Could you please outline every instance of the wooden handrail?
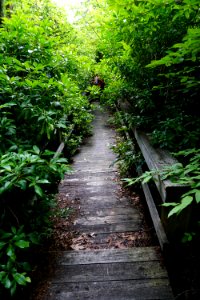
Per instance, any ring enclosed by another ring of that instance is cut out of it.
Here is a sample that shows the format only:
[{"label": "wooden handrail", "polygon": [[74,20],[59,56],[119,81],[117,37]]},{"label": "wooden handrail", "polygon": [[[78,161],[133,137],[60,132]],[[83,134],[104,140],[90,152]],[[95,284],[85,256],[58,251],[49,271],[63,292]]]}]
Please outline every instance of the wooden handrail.
[{"label": "wooden handrail", "polygon": [[61,142],[54,155],[53,158],[57,157],[61,152],[62,154],[63,148],[64,150],[65,145],[70,137],[75,127],[75,124],[73,124],[71,129],[69,133],[65,139],[63,139],[65,140]]}]

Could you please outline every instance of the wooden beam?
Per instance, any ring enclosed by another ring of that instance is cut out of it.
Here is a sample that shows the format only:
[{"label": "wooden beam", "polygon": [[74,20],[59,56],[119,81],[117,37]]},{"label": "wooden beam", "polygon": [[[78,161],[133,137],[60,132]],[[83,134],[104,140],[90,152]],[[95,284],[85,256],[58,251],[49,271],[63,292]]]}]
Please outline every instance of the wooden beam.
[{"label": "wooden beam", "polygon": [[[157,236],[162,251],[165,251],[166,248],[169,244],[169,242],[163,226],[159,215],[153,198],[150,190],[147,183],[143,184],[142,183],[142,187],[145,197],[149,210],[151,217]],[[127,140],[131,140],[131,138],[128,132],[126,130],[125,133]],[[142,169],[140,168],[138,168],[138,175],[141,176],[142,174]],[[123,127],[125,125],[122,119],[120,117],[120,121]],[[147,159],[148,160],[150,160],[145,151],[142,152],[144,156],[144,152]],[[134,151],[134,147],[132,144],[131,147],[132,151]],[[117,112],[119,112],[120,113],[117,107],[116,108]],[[134,131],[134,134],[136,134],[136,131]],[[139,139],[138,137],[137,142]],[[151,166],[153,165],[152,163]]]},{"label": "wooden beam", "polygon": [[57,150],[54,155],[54,159],[56,157],[61,153],[62,153],[63,149],[64,149],[65,145],[66,144],[74,129],[75,126],[74,123],[69,133],[65,139],[65,140],[61,142],[61,143],[57,149]]},{"label": "wooden beam", "polygon": [[93,250],[87,250],[78,252],[74,251],[64,251],[62,257],[58,256],[56,263],[59,265],[83,265],[87,264],[108,263],[130,262],[159,261],[160,259],[159,252],[155,250],[155,247],[134,247],[136,248],[118,249],[107,249]]},{"label": "wooden beam", "polygon": [[[153,170],[162,171],[165,167],[169,167],[178,162],[168,151],[161,149],[157,148],[157,149],[153,147],[148,136],[144,133],[135,129],[133,129],[134,134],[141,151],[144,157],[146,163],[149,169],[149,170]],[[155,175],[154,180],[163,202],[172,202],[179,197],[185,192],[187,187],[183,184],[175,183],[168,179],[162,180],[159,175]]]},{"label": "wooden beam", "polygon": [[[164,229],[160,218],[155,204],[151,193],[147,183],[143,183],[145,184],[142,184],[142,188],[145,195],[146,200],[149,210],[152,220],[154,226],[158,239],[162,251],[165,251],[166,246],[169,245],[169,241],[168,240]],[[142,171],[140,168],[138,172],[140,176],[141,174],[142,176]]]}]

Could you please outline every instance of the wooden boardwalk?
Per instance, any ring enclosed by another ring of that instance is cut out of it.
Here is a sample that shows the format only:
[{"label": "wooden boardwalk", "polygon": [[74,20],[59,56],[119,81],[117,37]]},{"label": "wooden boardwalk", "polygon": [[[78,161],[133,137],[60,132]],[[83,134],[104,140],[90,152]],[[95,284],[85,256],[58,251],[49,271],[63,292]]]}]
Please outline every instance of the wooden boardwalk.
[{"label": "wooden boardwalk", "polygon": [[107,124],[108,115],[98,109],[95,112],[94,129],[93,136],[89,138],[86,144],[82,146],[81,151],[75,156],[73,165],[74,171],[72,175],[67,175],[60,185],[60,192],[65,194],[70,198],[80,202],[81,209],[81,213],[75,222],[74,228],[79,236],[87,235],[93,242],[93,249],[89,250],[71,251],[63,251],[57,260],[56,269],[47,294],[44,300],[140,300],[152,300],[161,299],[169,300],[174,299],[166,270],[163,264],[159,247],[142,247],[122,248],[108,247],[109,239],[114,234],[128,234],[130,235],[143,230],[143,219],[137,208],[130,204],[128,197],[124,196],[120,192],[120,185],[117,178],[117,172],[116,167],[111,165],[116,157],[110,148],[115,142],[115,133]]}]

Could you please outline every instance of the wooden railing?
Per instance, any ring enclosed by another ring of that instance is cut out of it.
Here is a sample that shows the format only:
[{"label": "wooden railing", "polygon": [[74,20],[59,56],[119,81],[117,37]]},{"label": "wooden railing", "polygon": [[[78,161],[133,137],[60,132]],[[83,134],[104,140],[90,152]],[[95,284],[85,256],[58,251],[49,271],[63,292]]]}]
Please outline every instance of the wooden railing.
[{"label": "wooden railing", "polygon": [[[189,221],[190,215],[189,214],[174,218],[172,217],[169,219],[167,216],[170,209],[162,206],[163,203],[168,202],[176,202],[180,197],[187,189],[187,186],[181,184],[175,183],[168,179],[162,180],[158,174],[153,177],[155,185],[154,185],[158,192],[156,196],[160,199],[155,199],[154,193],[152,193],[152,186],[146,183],[142,184],[142,187],[153,224],[162,250],[168,247],[170,242],[176,239],[176,235],[182,233],[187,229]],[[144,159],[145,168],[139,167],[138,170],[138,176],[142,175],[144,171],[149,170],[154,170],[161,171],[163,168],[171,166],[178,162],[168,151],[159,148],[155,148],[151,143],[150,136],[134,128],[128,131],[125,131],[126,138],[129,140],[133,139],[133,144],[132,149],[134,153],[140,151]],[[125,109],[122,104],[116,108],[116,109],[120,115],[120,111],[126,112],[127,105],[125,105]],[[120,119],[123,126],[126,125],[122,116],[122,114]]]}]

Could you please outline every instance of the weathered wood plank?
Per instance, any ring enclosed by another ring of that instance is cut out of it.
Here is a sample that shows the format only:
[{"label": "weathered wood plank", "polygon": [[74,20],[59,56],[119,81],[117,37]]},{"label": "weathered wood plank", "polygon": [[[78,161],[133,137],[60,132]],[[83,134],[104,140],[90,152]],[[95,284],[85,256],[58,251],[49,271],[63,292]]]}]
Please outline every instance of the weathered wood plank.
[{"label": "weathered wood plank", "polygon": [[[145,196],[146,200],[149,210],[156,233],[162,250],[164,251],[164,250],[167,246],[169,243],[169,242],[164,229],[159,215],[155,204],[149,188],[147,183],[143,183],[142,186]],[[142,173],[141,169],[140,171],[139,169],[139,175],[143,174]]]},{"label": "weathered wood plank", "polygon": [[[148,137],[145,133],[138,131],[134,128],[134,134],[143,155],[147,164],[149,169],[152,170],[156,170],[160,171],[164,168],[168,166],[170,166],[178,162],[174,157],[172,157],[168,151],[160,149],[156,149],[152,146]],[[155,176],[155,183],[161,196],[163,202],[168,202],[173,201],[174,197],[176,197],[178,193],[181,194],[186,187],[185,186],[180,184],[174,183],[167,179],[165,180],[161,180],[160,176]]]},{"label": "weathered wood plank", "polygon": [[110,224],[114,224],[118,223],[118,224],[134,222],[141,222],[141,218],[140,218],[139,214],[126,215],[126,214],[121,215],[119,214],[120,215],[116,215],[108,216],[110,215],[104,216],[87,216],[80,218],[79,217],[76,221],[76,224],[83,225],[89,225],[87,226],[93,225]]},{"label": "weathered wood plank", "polygon": [[90,169],[97,172],[102,169],[100,168],[102,167],[107,168],[109,170],[111,168],[111,170],[113,170],[116,168],[111,167],[110,168],[107,161],[106,163],[106,161],[102,159],[102,161],[97,163],[96,161],[94,162],[95,159],[92,160],[94,161],[88,161],[84,163],[78,163],[73,165],[77,168],[75,169],[88,170]]},{"label": "weathered wood plank", "polygon": [[161,265],[159,261],[147,261],[143,262],[139,261],[140,262],[132,262],[102,263],[95,264],[75,265],[70,265],[66,266],[64,265],[59,265],[56,270],[54,276],[52,280],[53,283],[74,282],[102,281],[125,280],[137,280],[159,278],[167,278],[166,269]]},{"label": "weathered wood plank", "polygon": [[[76,170],[79,172],[83,171],[83,172],[87,173],[87,172],[91,174],[91,173],[95,174],[101,172],[102,169],[101,166],[93,166],[95,165],[88,166],[87,164],[83,166],[80,166],[76,167]],[[117,170],[117,168],[114,169],[113,167],[112,169],[108,166],[104,166],[104,170],[108,172],[112,170],[113,171]]]},{"label": "weathered wood plank", "polygon": [[84,174],[83,176],[79,174],[78,176],[77,174],[75,178],[71,177],[69,180],[68,178],[62,181],[61,184],[62,186],[62,184],[66,186],[69,184],[75,184],[75,185],[80,183],[80,185],[87,183],[92,183],[97,182],[97,185],[100,182],[116,183],[117,181],[115,177],[111,175],[112,176],[105,176],[105,174],[102,176],[96,177],[98,176],[87,176],[87,178]]},{"label": "weathered wood plank", "polygon": [[149,279],[145,280],[114,281],[106,282],[95,282],[67,283],[53,284],[49,292],[45,298],[45,300],[170,300],[174,299],[167,279]]},{"label": "weathered wood plank", "polygon": [[157,261],[161,259],[161,256],[158,248],[154,247],[137,247],[139,248],[119,249],[110,249],[96,250],[90,251],[92,250],[78,251],[65,251],[62,253],[62,257],[58,257],[57,261],[56,261],[58,265],[73,265],[105,263],[128,262],[138,262],[153,261]]},{"label": "weathered wood plank", "polygon": [[96,195],[90,196],[86,194],[79,196],[81,195],[75,196],[77,195],[71,195],[68,193],[66,193],[66,190],[62,189],[64,190],[60,190],[60,192],[62,191],[68,197],[69,197],[75,201],[79,201],[81,203],[81,207],[84,209],[88,207],[88,209],[92,209],[93,208],[94,210],[99,209],[106,208],[121,207],[129,207],[130,209],[130,204],[128,199],[126,198],[120,198],[116,196],[118,195],[107,195],[109,196],[103,195],[105,196]]},{"label": "weathered wood plank", "polygon": [[107,196],[105,200],[105,196],[103,201],[97,201],[96,197],[91,197],[87,199],[87,197],[83,197],[85,198],[81,198],[80,203],[81,201],[81,208],[85,211],[87,208],[92,210],[91,205],[95,211],[106,208],[111,209],[113,208],[113,206],[117,208],[130,207],[127,203],[120,201],[114,197],[111,198],[113,199],[109,199]]},{"label": "weathered wood plank", "polygon": [[63,186],[66,186],[70,188],[77,188],[77,186],[80,190],[81,188],[88,189],[93,189],[93,187],[100,187],[105,186],[109,188],[114,189],[114,188],[119,186],[118,185],[116,182],[109,180],[102,180],[94,181],[96,180],[90,181],[83,181],[79,180],[81,181],[67,181],[63,182]]},{"label": "weathered wood plank", "polygon": [[89,225],[88,226],[86,225],[80,224],[74,225],[73,229],[81,233],[85,232],[86,233],[90,232],[97,233],[109,233],[126,232],[137,231],[141,230],[141,222],[135,221],[113,224],[107,224]]},{"label": "weathered wood plank", "polygon": [[[93,196],[93,199],[100,196],[100,193],[98,188],[92,189],[93,188],[83,189],[81,191],[78,189],[69,189],[62,187],[59,190],[59,192],[64,193],[66,193],[66,195],[70,195],[71,198],[87,199],[88,196],[91,199]],[[101,192],[101,196],[102,198],[106,198],[113,197],[117,195],[117,191],[114,189],[110,188],[106,188]]]},{"label": "weathered wood plank", "polygon": [[115,207],[105,208],[95,209],[95,212],[93,208],[88,207],[82,210],[84,216],[91,215],[95,217],[98,216],[98,217],[115,216],[124,216],[131,217],[136,216],[139,218],[140,215],[137,209],[136,208],[132,208],[130,211],[130,207],[120,206],[122,207]]},{"label": "weathered wood plank", "polygon": [[84,250],[84,251],[88,249],[88,246],[91,250],[102,249],[111,249],[115,248],[124,249],[146,246],[147,248],[147,245],[152,245],[150,238],[147,233],[146,231],[139,231],[141,232],[133,231],[129,231],[125,232],[119,232],[115,233],[111,232],[105,233],[87,232],[89,233],[78,233],[73,241],[72,249],[76,251]]},{"label": "weathered wood plank", "polygon": [[70,137],[75,127],[75,124],[73,124],[71,129],[67,136],[64,140],[64,141],[61,142],[57,150],[56,151],[55,155],[54,153],[54,158],[58,156],[60,154],[61,154],[65,146],[65,145]]},{"label": "weathered wood plank", "polygon": [[99,195],[101,190],[102,197],[103,196],[107,194],[105,193],[112,194],[116,194],[117,190],[113,187],[116,187],[112,185],[105,185],[103,190],[102,191],[102,187],[97,185],[98,186],[86,185],[84,186],[80,186],[77,190],[77,188],[68,189],[71,194],[75,194],[73,193],[79,194],[83,194],[88,193],[89,196],[92,192],[92,194],[96,194]]},{"label": "weathered wood plank", "polygon": [[[142,188],[145,195],[146,200],[154,227],[160,244],[162,250],[164,250],[164,249],[168,243],[169,243],[165,232],[161,221],[155,204],[149,188],[147,183],[143,183],[145,184],[142,184]],[[125,132],[127,139],[127,140],[131,140],[131,138],[128,132],[127,131]],[[142,174],[142,169],[140,168],[138,168],[138,173],[140,177]],[[123,127],[125,125],[122,119],[120,118]],[[133,153],[135,151],[133,145],[132,144],[132,149]],[[136,136],[137,132],[135,129],[135,134]],[[117,111],[119,112],[117,108],[116,106]]]},{"label": "weathered wood plank", "polygon": [[92,178],[99,177],[104,176],[102,177],[112,176],[116,176],[118,174],[116,170],[112,170],[110,167],[108,170],[102,169],[97,172],[96,172],[92,170],[89,172],[90,171],[81,170],[83,171],[78,171],[75,169],[72,170],[74,171],[69,174],[68,172],[65,176],[65,178],[76,178],[77,176],[86,178],[90,179]]}]

